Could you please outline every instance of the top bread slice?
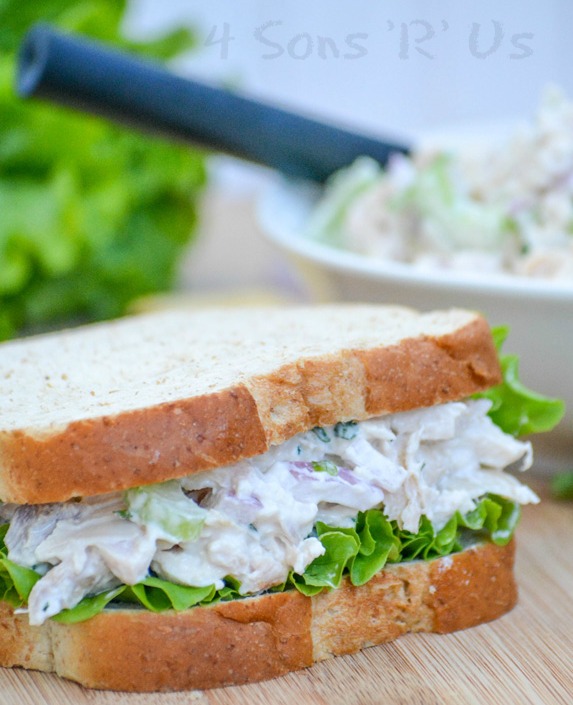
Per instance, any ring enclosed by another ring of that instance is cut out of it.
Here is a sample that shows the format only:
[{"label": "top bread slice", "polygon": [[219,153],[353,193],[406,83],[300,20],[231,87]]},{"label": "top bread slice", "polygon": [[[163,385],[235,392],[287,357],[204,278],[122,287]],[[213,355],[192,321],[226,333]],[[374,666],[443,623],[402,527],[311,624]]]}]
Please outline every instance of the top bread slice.
[{"label": "top bread slice", "polygon": [[261,453],[297,433],[315,427],[458,400],[501,382],[499,364],[487,322],[476,313],[456,309],[423,314],[401,307],[351,305],[309,307],[208,310],[148,314],[0,344],[0,500],[22,504],[64,501],[161,481],[228,464]]}]

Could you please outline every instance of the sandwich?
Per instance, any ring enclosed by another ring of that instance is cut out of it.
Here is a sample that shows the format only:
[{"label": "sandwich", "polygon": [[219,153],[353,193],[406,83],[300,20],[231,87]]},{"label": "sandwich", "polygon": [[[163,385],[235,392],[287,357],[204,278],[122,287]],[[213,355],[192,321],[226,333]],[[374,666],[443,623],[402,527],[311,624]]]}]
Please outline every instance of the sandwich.
[{"label": "sandwich", "polygon": [[496,619],[513,608],[518,596],[513,573],[514,531],[523,505],[539,499],[517,476],[532,464],[531,443],[516,436],[552,426],[563,412],[560,403],[529,393],[515,377],[515,360],[498,356],[500,339],[478,313],[461,310],[421,313],[401,307],[355,305],[150,313],[9,342],[0,345],[0,665],[53,672],[92,688],[131,691],[202,689],[268,679],[416,631],[447,633]]}]

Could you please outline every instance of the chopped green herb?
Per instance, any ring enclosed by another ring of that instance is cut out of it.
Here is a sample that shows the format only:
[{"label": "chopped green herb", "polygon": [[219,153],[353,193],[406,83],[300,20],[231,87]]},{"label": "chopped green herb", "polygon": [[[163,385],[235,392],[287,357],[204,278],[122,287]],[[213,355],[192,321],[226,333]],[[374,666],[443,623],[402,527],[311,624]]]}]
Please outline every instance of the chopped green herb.
[{"label": "chopped green herb", "polygon": [[341,422],[337,423],[334,427],[334,436],[341,438],[348,440],[352,440],[357,436],[358,432],[358,426],[356,421],[350,421],[345,423]]},{"label": "chopped green herb", "polygon": [[331,441],[330,437],[324,428],[320,427],[317,426],[312,429],[312,432],[323,442],[327,443]]}]

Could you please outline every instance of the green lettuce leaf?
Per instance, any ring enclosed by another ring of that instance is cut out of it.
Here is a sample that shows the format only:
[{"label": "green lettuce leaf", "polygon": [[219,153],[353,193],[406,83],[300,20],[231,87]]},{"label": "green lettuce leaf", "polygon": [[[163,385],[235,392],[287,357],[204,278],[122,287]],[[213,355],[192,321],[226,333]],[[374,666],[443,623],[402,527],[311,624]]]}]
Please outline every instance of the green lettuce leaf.
[{"label": "green lettuce leaf", "polygon": [[349,571],[351,582],[355,585],[361,585],[367,582],[378,572],[383,568],[387,561],[398,561],[400,556],[400,540],[395,534],[392,526],[380,510],[372,509],[358,515],[356,529],[360,542],[359,550],[352,560]]},{"label": "green lettuce leaf", "polygon": [[[330,527],[319,522],[317,526],[317,534],[325,549],[325,553],[310,563],[302,576],[293,578],[294,586],[305,594],[315,594],[325,587],[334,588],[339,586],[348,563],[358,553],[360,542],[357,532],[352,529],[338,529]],[[311,587],[310,591],[305,588]]]},{"label": "green lettuce leaf", "polygon": [[573,500],[573,471],[565,471],[555,475],[552,479],[551,484],[551,490],[552,494],[556,499],[567,500]]},{"label": "green lettuce leaf", "polygon": [[203,587],[193,587],[180,585],[155,577],[150,576],[136,585],[127,588],[127,593],[122,594],[122,601],[137,602],[152,611],[159,612],[168,609],[173,609],[177,611],[182,611],[203,602],[212,602],[217,592],[214,585]]},{"label": "green lettuce leaf", "polygon": [[519,379],[519,365],[517,356],[501,354],[501,348],[508,334],[508,327],[496,327],[492,331],[500,359],[504,382],[486,391],[476,394],[474,398],[486,398],[493,402],[489,414],[492,419],[504,432],[517,436],[521,436],[534,433],[548,431],[555,427],[562,418],[565,412],[565,405],[563,401],[547,397],[532,391],[523,385]]},{"label": "green lettuce leaf", "polygon": [[31,569],[20,566],[5,557],[0,558],[0,578],[4,585],[4,591],[2,599],[15,606],[20,606],[26,603],[30,593],[35,583],[40,579],[40,575]]},{"label": "green lettuce leaf", "polygon": [[29,595],[35,583],[40,579],[40,575],[34,571],[28,568],[20,566],[7,558],[7,550],[4,541],[9,525],[5,524],[0,526],[0,599],[7,602],[15,607],[19,607],[26,604]]},{"label": "green lettuce leaf", "polygon": [[64,609],[58,614],[52,617],[53,620],[65,624],[71,624],[88,620],[101,612],[109,603],[120,595],[126,590],[126,586],[123,585],[113,590],[84,598],[79,604],[70,609]]},{"label": "green lettuce leaf", "polygon": [[241,598],[238,590],[240,586],[238,582],[232,578],[225,579],[226,584],[221,590],[216,590],[215,586],[197,587],[179,585],[154,576],[150,576],[134,586],[122,585],[113,590],[94,596],[85,597],[80,603],[73,608],[64,610],[52,618],[56,621],[69,624],[86,620],[101,612],[111,601],[115,606],[128,605],[137,605],[153,612],[160,612],[172,609],[176,611],[182,611],[200,604],[207,604]]},{"label": "green lettuce leaf", "polygon": [[457,516],[454,516],[440,531],[436,533],[431,523],[426,517],[422,517],[418,533],[414,533],[402,530],[396,527],[396,532],[400,541],[401,549],[401,560],[429,559],[440,556],[447,555],[452,552],[460,549],[458,525]]},{"label": "green lettuce leaf", "polygon": [[495,495],[488,495],[481,500],[472,511],[463,516],[458,512],[437,533],[427,517],[422,517],[418,531],[414,533],[400,529],[396,522],[389,522],[381,510],[374,509],[359,513],[355,528],[336,528],[317,522],[316,533],[325,548],[325,553],[310,564],[303,575],[290,574],[288,583],[306,595],[313,595],[325,589],[331,589],[339,586],[344,575],[348,575],[352,585],[361,585],[367,582],[389,562],[401,562],[419,559],[427,560],[460,551],[471,535],[480,535],[498,545],[508,544],[520,520],[520,508],[518,504]]},{"label": "green lettuce leaf", "polygon": [[229,601],[235,599],[239,599],[241,596],[240,592],[241,582],[231,576],[227,576],[225,579],[225,585],[222,589],[218,590],[215,597],[212,601],[220,600],[223,601]]},{"label": "green lettuce leaf", "polygon": [[161,60],[171,59],[197,43],[191,31],[180,28],[148,41],[134,41],[123,36],[124,21],[129,8],[126,0],[48,0],[40,3],[4,0],[0,1],[0,275],[0,340],[24,331],[29,332],[79,321],[107,318],[122,314],[135,298],[170,288],[175,280],[182,255],[193,236],[197,215],[197,197],[205,181],[204,157],[195,150],[121,127],[98,118],[35,101],[20,100],[14,89],[17,51],[27,30],[38,21],[48,22],[68,32],[91,37],[114,47]]},{"label": "green lettuce leaf", "polygon": [[474,510],[462,517],[458,512],[456,518],[459,526],[475,531],[485,529],[489,535],[492,542],[498,545],[507,545],[513,535],[521,517],[521,509],[520,505],[497,495],[490,495],[482,500]]}]

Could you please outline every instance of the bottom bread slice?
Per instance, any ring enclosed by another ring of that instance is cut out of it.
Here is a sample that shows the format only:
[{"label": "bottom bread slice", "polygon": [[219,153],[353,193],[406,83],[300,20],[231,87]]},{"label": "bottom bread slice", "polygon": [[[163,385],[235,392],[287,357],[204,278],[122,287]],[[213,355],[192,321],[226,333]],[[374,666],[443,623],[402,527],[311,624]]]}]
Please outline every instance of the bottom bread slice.
[{"label": "bottom bread slice", "polygon": [[173,612],[152,613],[146,610],[124,606],[112,607],[86,622],[68,625],[50,621],[39,627],[29,626],[26,614],[16,614],[8,604],[0,603],[0,665],[53,672],[92,688],[142,692],[212,688],[273,678],[311,665],[315,662],[392,640],[408,632],[452,632],[498,618],[513,607],[518,596],[513,574],[514,542],[504,547],[482,542],[455,554],[432,560],[389,565],[366,584],[358,588],[345,581],[338,589],[309,598],[294,590]]}]

